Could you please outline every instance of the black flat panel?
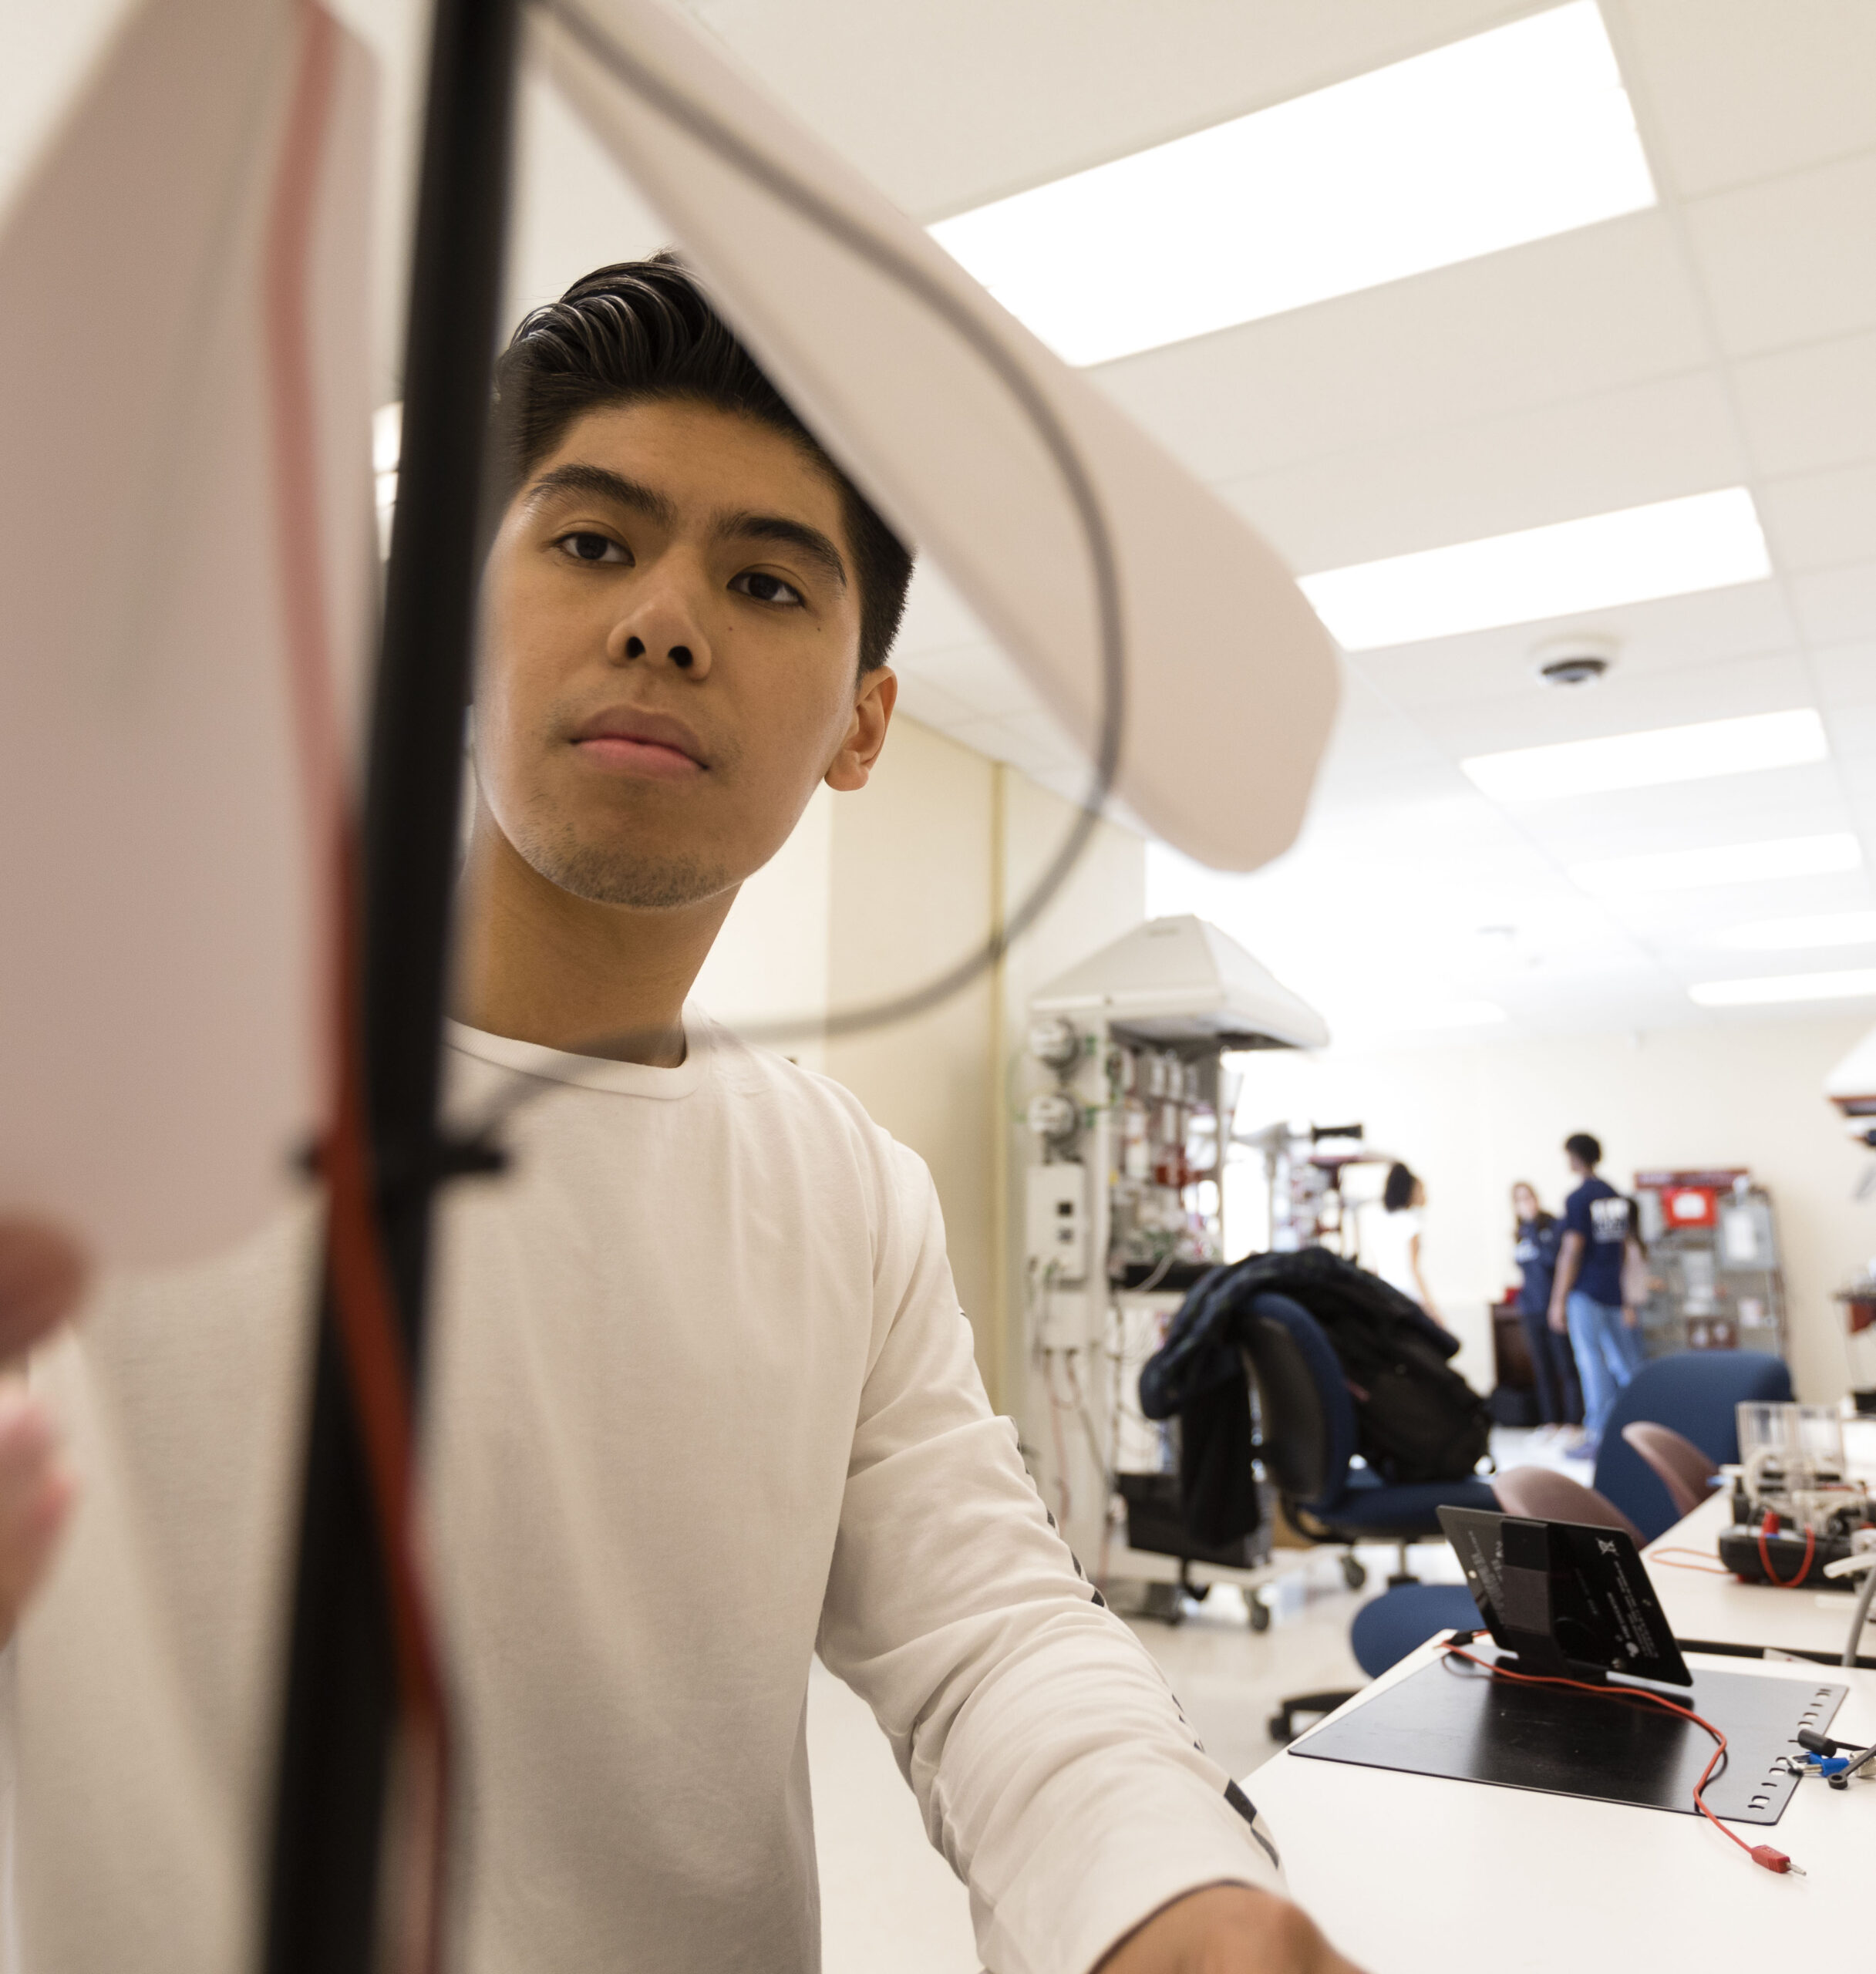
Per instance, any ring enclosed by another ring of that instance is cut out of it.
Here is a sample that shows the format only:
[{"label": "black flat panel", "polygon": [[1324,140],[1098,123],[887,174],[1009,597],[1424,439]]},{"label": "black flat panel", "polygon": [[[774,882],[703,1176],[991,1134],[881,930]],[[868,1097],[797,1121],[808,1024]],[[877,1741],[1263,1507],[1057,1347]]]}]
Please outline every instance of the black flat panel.
[{"label": "black flat panel", "polygon": [[[1646,1703],[1497,1679],[1460,1660],[1442,1658],[1292,1745],[1291,1755],[1696,1814],[1692,1791],[1714,1747],[1711,1737],[1697,1726]],[[1663,1695],[1704,1715],[1728,1737],[1729,1756],[1705,1794],[1716,1814],[1744,1824],[1776,1824],[1799,1778],[1773,1768],[1777,1756],[1800,1753],[1795,1737],[1801,1726],[1824,1732],[1847,1690],[1842,1683],[1763,1677],[1700,1668],[1692,1686]],[[1497,1656],[1481,1644],[1480,1657]]]}]

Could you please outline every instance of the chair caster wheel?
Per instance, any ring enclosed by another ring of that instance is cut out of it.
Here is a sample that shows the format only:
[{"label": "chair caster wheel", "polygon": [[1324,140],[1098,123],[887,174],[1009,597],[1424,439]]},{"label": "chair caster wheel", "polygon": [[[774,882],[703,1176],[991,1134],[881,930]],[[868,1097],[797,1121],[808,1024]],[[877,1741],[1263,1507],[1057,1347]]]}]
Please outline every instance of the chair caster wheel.
[{"label": "chair caster wheel", "polygon": [[1175,1626],[1183,1622],[1185,1615],[1184,1594],[1177,1584],[1154,1583],[1148,1586],[1141,1614],[1145,1618]]},{"label": "chair caster wheel", "polygon": [[1254,1595],[1247,1599],[1250,1628],[1254,1632],[1261,1634],[1268,1632],[1272,1622],[1271,1609],[1261,1598]]},{"label": "chair caster wheel", "polygon": [[1356,1557],[1349,1555],[1342,1559],[1342,1571],[1346,1584],[1350,1590],[1359,1589],[1366,1585],[1368,1574],[1365,1565]]}]

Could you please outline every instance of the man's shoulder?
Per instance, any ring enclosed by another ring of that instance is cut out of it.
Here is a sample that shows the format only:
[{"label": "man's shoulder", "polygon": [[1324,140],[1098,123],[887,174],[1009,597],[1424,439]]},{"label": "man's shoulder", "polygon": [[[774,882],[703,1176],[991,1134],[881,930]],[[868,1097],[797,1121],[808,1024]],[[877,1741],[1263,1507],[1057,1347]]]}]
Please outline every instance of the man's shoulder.
[{"label": "man's shoulder", "polygon": [[693,1009],[687,1016],[696,1045],[711,1049],[716,1058],[719,1085],[726,1103],[762,1105],[796,1129],[827,1133],[848,1142],[866,1163],[892,1170],[897,1174],[925,1174],[924,1162],[874,1120],[856,1094],[835,1078],[779,1051],[750,1042],[716,1019]]}]

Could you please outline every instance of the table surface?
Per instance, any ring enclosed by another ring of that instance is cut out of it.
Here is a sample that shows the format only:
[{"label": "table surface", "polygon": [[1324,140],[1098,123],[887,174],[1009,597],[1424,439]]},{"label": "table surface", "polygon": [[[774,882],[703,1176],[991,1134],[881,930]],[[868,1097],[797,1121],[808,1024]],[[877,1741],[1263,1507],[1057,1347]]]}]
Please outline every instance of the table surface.
[{"label": "table surface", "polygon": [[[1718,1575],[1717,1538],[1729,1521],[1729,1498],[1723,1493],[1709,1501],[1642,1551],[1655,1590],[1675,1635],[1681,1639],[1841,1655],[1847,1641],[1854,1599],[1849,1592],[1742,1583],[1729,1574]],[[1866,1629],[1863,1653],[1876,1652],[1876,1625]],[[1712,1558],[1709,1569],[1699,1568],[1699,1558]]]},{"label": "table surface", "polygon": [[[1366,1974],[1450,1974],[1456,1965],[1490,1966],[1496,1974],[1655,1974],[1681,1968],[1721,1973],[1783,1965],[1805,1940],[1858,1965],[1868,1952],[1869,1858],[1876,1853],[1876,1782],[1834,1793],[1816,1780],[1802,1782],[1776,1828],[1738,1826],[1750,1842],[1770,1841],[1808,1871],[1804,1878],[1763,1870],[1699,1817],[1305,1758],[1285,1750],[1255,1771],[1242,1785],[1271,1826],[1294,1895]],[[1847,1740],[1876,1740],[1876,1673],[1816,1670],[1816,1676],[1850,1686],[1832,1731]],[[1691,1663],[1759,1677],[1793,1677],[1790,1664],[1696,1656]],[[1368,1692],[1410,1676],[1436,1654],[1430,1643],[1402,1661]]]},{"label": "table surface", "polygon": [[[1854,1598],[1845,1592],[1747,1584],[1699,1568],[1692,1551],[1717,1563],[1717,1538],[1729,1521],[1728,1498],[1723,1491],[1643,1550],[1652,1579],[1674,1633],[1678,1638],[1841,1655],[1847,1642]],[[1876,1419],[1860,1418],[1844,1422],[1844,1450],[1848,1470],[1858,1477],[1876,1481]],[[1876,1652],[1876,1627],[1866,1631],[1861,1649],[1866,1656]],[[1671,1560],[1661,1557],[1663,1551],[1674,1551]]]}]

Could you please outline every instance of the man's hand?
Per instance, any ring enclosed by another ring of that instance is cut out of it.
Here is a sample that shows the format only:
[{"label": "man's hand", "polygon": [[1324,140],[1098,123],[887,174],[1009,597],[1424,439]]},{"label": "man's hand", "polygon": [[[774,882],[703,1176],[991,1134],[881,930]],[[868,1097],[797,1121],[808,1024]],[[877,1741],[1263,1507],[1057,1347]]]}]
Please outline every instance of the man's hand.
[{"label": "man's hand", "polygon": [[1126,1939],[1101,1962],[1096,1974],[1359,1974],[1353,1965],[1332,1948],[1311,1920],[1299,1908],[1273,1894],[1240,1885],[1217,1885],[1189,1895],[1165,1908]]},{"label": "man's hand", "polygon": [[[20,1615],[44,1574],[69,1512],[75,1491],[73,1480],[59,1459],[56,1434],[42,1405],[17,1376],[0,1377],[0,1645],[10,1639]],[[44,1221],[0,1218],[0,1363],[13,1365],[68,1317],[82,1295],[87,1273],[83,1251],[66,1236]]]},{"label": "man's hand", "polygon": [[1563,1308],[1553,1305],[1548,1312],[1548,1320],[1549,1329],[1559,1336],[1568,1335],[1567,1312]]}]

